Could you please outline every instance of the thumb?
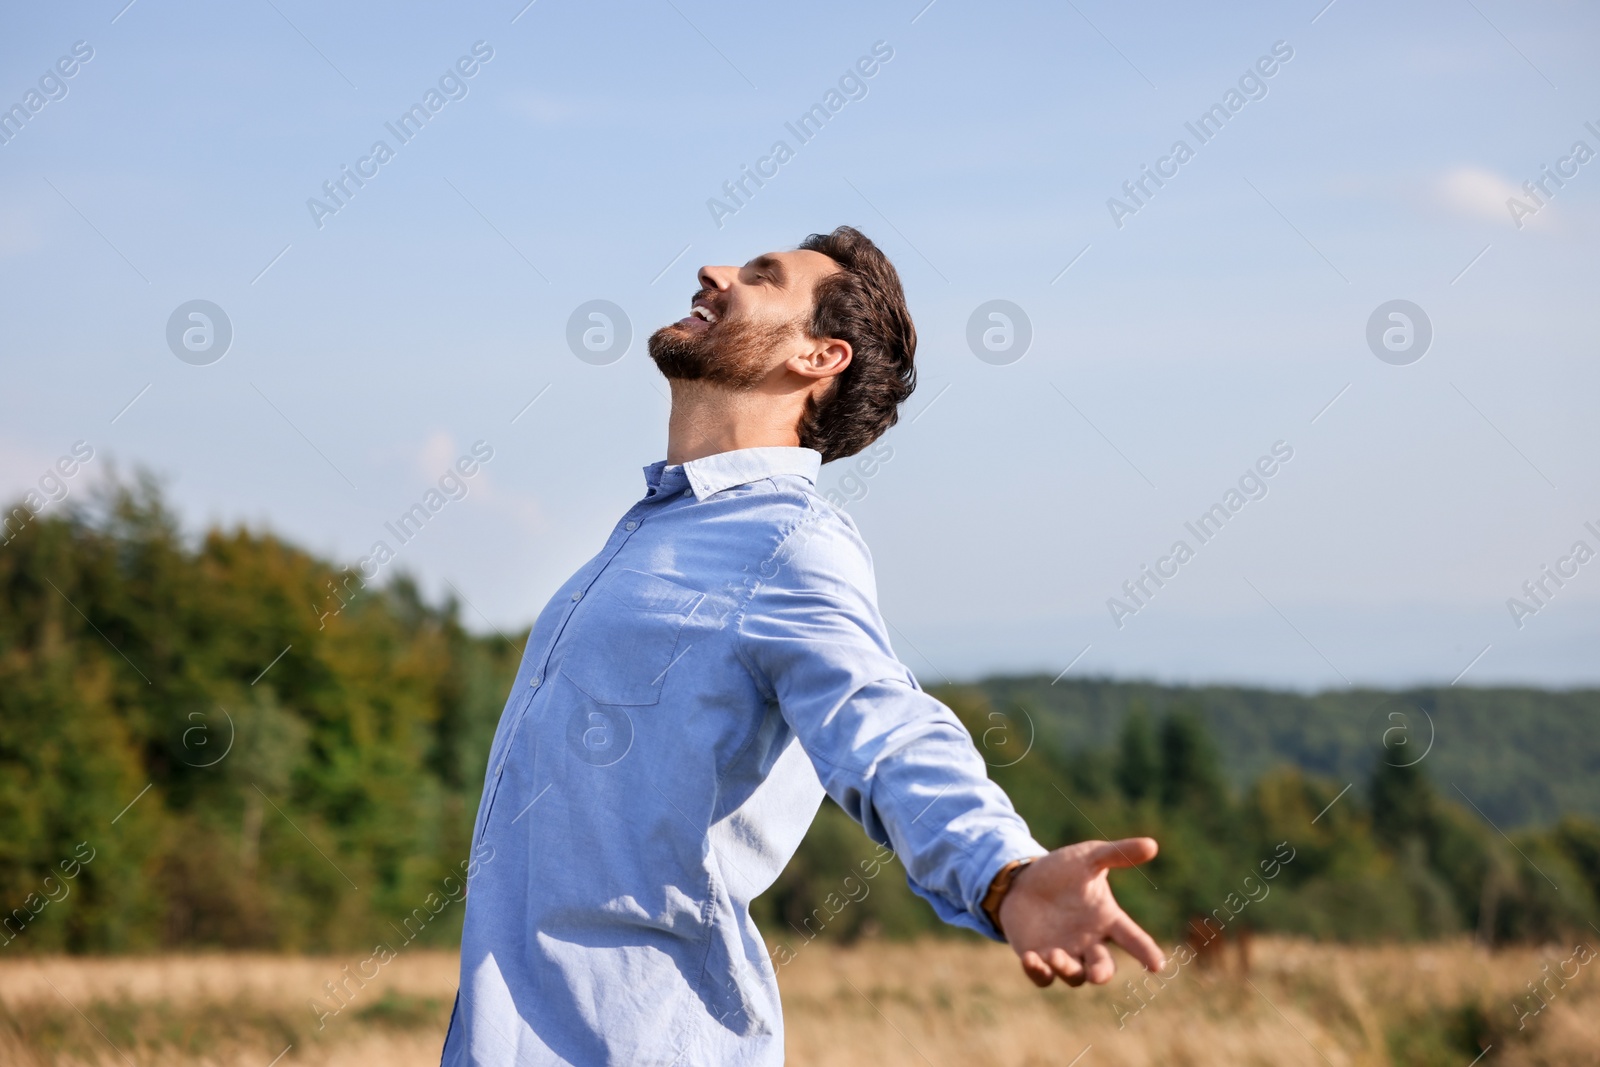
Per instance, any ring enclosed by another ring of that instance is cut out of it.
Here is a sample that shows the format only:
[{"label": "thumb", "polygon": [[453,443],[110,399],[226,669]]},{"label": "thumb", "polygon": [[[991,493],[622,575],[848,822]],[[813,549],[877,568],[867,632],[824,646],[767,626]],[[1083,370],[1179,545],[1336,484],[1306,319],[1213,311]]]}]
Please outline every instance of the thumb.
[{"label": "thumb", "polygon": [[1151,837],[1135,837],[1112,841],[1100,842],[1088,857],[1092,865],[1099,869],[1132,867],[1153,860],[1158,852],[1158,843]]}]

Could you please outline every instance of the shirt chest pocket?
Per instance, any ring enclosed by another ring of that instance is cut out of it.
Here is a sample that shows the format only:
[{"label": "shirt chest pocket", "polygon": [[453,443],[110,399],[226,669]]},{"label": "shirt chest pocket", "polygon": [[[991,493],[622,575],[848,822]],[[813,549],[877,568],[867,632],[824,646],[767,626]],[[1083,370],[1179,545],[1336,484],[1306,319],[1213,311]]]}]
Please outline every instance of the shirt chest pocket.
[{"label": "shirt chest pocket", "polygon": [[623,569],[606,573],[592,588],[588,602],[580,608],[559,670],[596,703],[637,706],[657,703],[667,673],[687,649],[678,647],[683,627],[706,595],[656,575]]}]

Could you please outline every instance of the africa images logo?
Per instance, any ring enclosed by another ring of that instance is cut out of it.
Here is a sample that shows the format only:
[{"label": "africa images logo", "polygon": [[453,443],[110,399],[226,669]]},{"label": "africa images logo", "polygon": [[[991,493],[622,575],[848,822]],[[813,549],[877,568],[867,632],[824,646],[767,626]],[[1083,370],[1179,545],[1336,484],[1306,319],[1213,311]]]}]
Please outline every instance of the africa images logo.
[{"label": "africa images logo", "polygon": [[169,316],[165,332],[168,347],[177,358],[190,365],[204,366],[216,363],[228,352],[233,339],[233,327],[226,312],[212,301],[197,299],[180,304]]}]

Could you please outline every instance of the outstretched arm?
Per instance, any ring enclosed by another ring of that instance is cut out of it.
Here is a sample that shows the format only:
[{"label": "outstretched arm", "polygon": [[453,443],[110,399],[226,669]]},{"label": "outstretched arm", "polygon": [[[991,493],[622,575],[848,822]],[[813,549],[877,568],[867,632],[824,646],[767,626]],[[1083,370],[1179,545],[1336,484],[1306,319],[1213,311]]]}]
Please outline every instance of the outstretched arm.
[{"label": "outstretched arm", "polygon": [[1160,947],[1115,901],[1106,876],[1110,869],[1135,866],[1152,860],[1159,850],[1155,839],[1143,837],[1111,841],[1088,841],[1057,849],[1019,869],[998,908],[999,927],[1021,960],[1023,970],[1037,986],[1048,986],[1057,976],[1073,987],[1087,982],[1107,984],[1117,969],[1106,942],[1117,942],[1149,970],[1159,971],[1166,965]]},{"label": "outstretched arm", "polygon": [[991,779],[969,732],[950,709],[924,691],[892,651],[876,603],[870,557],[852,526],[818,501],[817,508],[756,571],[760,579],[737,621],[740,653],[753,678],[773,701],[803,748],[828,794],[879,843],[891,845],[905,866],[913,890],[930,902],[941,919],[996,938],[996,930],[980,906],[997,872],[1009,862],[1045,854],[1000,788]]},{"label": "outstretched arm", "polygon": [[[876,604],[869,554],[852,527],[823,513],[800,525],[760,570],[763,579],[739,620],[742,653],[755,678],[770,690],[830,794],[877,841],[891,843],[906,866],[913,889],[930,901],[943,920],[1011,941],[1032,981],[1047,986],[1057,975],[1073,985],[1108,982],[1116,969],[1104,942],[1115,939],[1153,970],[1162,967],[1161,950],[1114,902],[1105,874],[1111,866],[1133,866],[1156,856],[1156,842],[1145,837],[1116,842],[1087,842],[1048,852],[1035,841],[1003,792],[990,779],[969,734],[951,710],[924,692],[892,652]],[[1025,860],[995,912],[988,905],[997,872]]]}]

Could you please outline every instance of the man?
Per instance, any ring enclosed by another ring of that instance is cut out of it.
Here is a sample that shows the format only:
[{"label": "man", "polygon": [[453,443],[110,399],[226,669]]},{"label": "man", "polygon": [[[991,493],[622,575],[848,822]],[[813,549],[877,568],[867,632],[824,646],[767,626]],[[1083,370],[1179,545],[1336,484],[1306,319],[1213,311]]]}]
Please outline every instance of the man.
[{"label": "man", "polygon": [[558,591],[536,622],[492,746],[475,832],[458,997],[443,1055],[443,1064],[781,1064],[785,1052],[776,975],[747,907],[782,872],[826,793],[904,863],[912,886],[945,921],[1009,941],[1035,984],[1108,982],[1116,968],[1105,942],[1115,940],[1151,970],[1164,966],[1160,948],[1112,900],[1105,871],[1153,859],[1155,841],[1087,842],[1048,852],[1033,840],[951,711],[925,693],[891,650],[877,606],[872,561],[852,521],[815,492],[820,463],[857,454],[892,426],[914,383],[915,334],[896,270],[864,234],[846,226],[738,267],[702,267],[689,316],[653,334],[649,353],[673,389],[666,459],[645,468],[646,495],[619,519],[603,549]]}]

